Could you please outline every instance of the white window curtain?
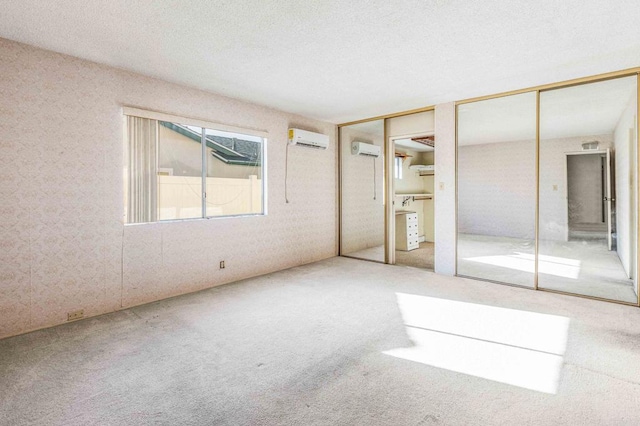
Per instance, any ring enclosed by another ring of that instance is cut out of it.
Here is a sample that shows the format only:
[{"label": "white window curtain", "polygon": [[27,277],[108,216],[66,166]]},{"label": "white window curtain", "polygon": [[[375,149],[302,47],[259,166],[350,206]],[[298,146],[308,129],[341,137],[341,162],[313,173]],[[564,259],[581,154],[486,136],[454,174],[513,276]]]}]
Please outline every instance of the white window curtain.
[{"label": "white window curtain", "polygon": [[128,146],[127,171],[127,213],[126,222],[131,223],[137,223],[152,222],[157,220],[157,149],[158,125],[157,120],[131,116],[127,116],[127,142]]}]

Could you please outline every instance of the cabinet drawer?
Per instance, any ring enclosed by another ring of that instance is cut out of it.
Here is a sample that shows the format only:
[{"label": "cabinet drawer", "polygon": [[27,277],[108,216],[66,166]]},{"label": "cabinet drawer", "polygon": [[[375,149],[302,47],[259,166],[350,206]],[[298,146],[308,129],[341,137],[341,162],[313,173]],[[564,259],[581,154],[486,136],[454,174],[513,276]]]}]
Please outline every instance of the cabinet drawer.
[{"label": "cabinet drawer", "polygon": [[409,213],[411,214],[406,214],[406,219],[407,223],[417,223],[418,221],[418,217],[417,213]]}]

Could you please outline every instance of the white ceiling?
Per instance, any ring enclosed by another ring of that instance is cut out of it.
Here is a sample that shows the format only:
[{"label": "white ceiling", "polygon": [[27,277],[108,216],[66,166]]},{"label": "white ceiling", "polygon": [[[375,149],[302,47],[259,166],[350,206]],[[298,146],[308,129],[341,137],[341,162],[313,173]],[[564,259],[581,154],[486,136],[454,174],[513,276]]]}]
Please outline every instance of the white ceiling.
[{"label": "white ceiling", "polygon": [[[540,92],[540,139],[601,135],[612,134],[624,111],[637,94],[636,77],[634,76]],[[466,104],[458,105],[458,142],[460,146],[513,141],[534,140],[536,136],[536,97],[534,92],[520,94]]]},{"label": "white ceiling", "polygon": [[633,76],[544,92],[540,94],[540,139],[558,138],[576,136],[587,136],[609,134],[613,133],[624,111],[637,93],[637,78]]},{"label": "white ceiling", "polygon": [[348,126],[349,128],[360,132],[367,133],[374,136],[382,138],[384,137],[384,120],[380,119],[382,120],[377,120],[359,123]]},{"label": "white ceiling", "polygon": [[536,139],[536,96],[534,92],[509,96],[466,104],[458,105],[458,145],[471,145],[512,141],[529,140]]},{"label": "white ceiling", "polygon": [[509,1],[419,0],[286,1],[222,0],[159,1],[139,0],[0,0],[0,37],[10,39],[175,82],[331,122],[340,122],[626,68],[640,66],[640,11],[635,0],[513,0]]}]

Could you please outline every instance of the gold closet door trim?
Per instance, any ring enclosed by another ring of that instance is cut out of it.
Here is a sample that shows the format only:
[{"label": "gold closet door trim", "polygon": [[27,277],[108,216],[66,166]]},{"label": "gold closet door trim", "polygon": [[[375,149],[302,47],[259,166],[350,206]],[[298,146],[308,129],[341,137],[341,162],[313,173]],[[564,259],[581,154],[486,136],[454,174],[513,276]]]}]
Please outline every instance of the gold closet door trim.
[{"label": "gold closet door trim", "polygon": [[498,93],[499,94],[488,95],[465,99],[456,102],[456,105],[474,102],[523,93],[537,91],[543,91],[561,88],[607,80],[634,75],[640,74],[640,67],[636,67],[628,69],[584,77],[558,82],[535,86],[527,88],[504,92]]},{"label": "gold closet door trim", "polygon": [[419,108],[411,110],[394,113],[367,118],[349,122],[343,123],[337,125],[338,127],[342,127],[354,125],[372,121],[381,120],[385,120],[390,118],[394,118],[413,114],[435,110],[435,105]]},{"label": "gold closet door trim", "polygon": [[[626,77],[636,76],[637,93],[636,116],[637,138],[636,142],[637,160],[636,184],[637,200],[640,200],[640,121],[639,117],[640,107],[640,67],[630,69],[603,74],[523,89],[463,100],[455,103],[455,173],[456,177],[455,206],[455,212],[457,218],[458,203],[458,105],[532,92],[536,92],[536,196],[535,219],[535,251],[534,288],[485,279],[467,276],[458,274],[457,268],[458,256],[457,244],[458,240],[458,224],[456,219],[455,236],[455,247],[454,272],[456,276],[509,286],[539,291],[619,304],[629,306],[640,307],[640,290],[637,295],[637,299],[635,303],[543,288],[538,286],[539,268],[538,262],[539,252],[539,226],[540,186],[539,182],[540,166],[540,92]],[[637,260],[636,275],[640,269],[640,211],[638,211],[636,229],[636,256]]]},{"label": "gold closet door trim", "polygon": [[[636,104],[636,153],[636,204],[640,207],[640,129],[640,69],[636,74],[637,95]],[[636,267],[634,272],[637,297],[638,297],[636,306],[640,306],[640,281],[638,276],[638,272],[640,269],[640,223],[640,209],[639,207],[636,211]]]},{"label": "gold closet door trim", "polygon": [[540,91],[536,89],[536,128],[535,151],[535,172],[536,180],[535,197],[536,205],[535,203],[534,243],[534,289],[539,290],[538,282],[539,270],[539,241],[540,197]]}]

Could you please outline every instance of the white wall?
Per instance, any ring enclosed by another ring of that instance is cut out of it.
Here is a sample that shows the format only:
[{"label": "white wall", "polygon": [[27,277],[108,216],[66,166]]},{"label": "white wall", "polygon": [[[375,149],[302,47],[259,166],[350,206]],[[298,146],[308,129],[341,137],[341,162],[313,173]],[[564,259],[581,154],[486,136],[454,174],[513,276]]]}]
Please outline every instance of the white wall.
[{"label": "white wall", "polygon": [[[617,251],[622,264],[628,276],[635,278],[635,240],[638,205],[636,196],[637,190],[637,152],[636,148],[637,130],[636,96],[635,92],[618,123],[614,132],[615,157],[616,219]],[[635,280],[636,289],[637,293],[637,280]]]},{"label": "white wall", "polygon": [[428,134],[434,132],[435,128],[435,115],[434,111],[427,111],[419,113],[411,114],[387,119],[387,136],[391,137]]},{"label": "white wall", "polygon": [[[0,39],[0,174],[0,338],[65,322],[68,312],[83,308],[85,316],[92,316],[333,256],[336,252],[336,167],[335,126],[96,64]],[[268,132],[268,216],[185,221],[123,226],[123,124],[122,109],[126,105]],[[322,132],[330,136],[330,149],[318,150],[294,147],[289,150],[289,205],[284,202],[285,150],[288,126]],[[226,270],[218,269],[219,260],[226,260]]]},{"label": "white wall", "polygon": [[459,233],[535,239],[535,218],[536,188],[535,141],[518,141],[514,142],[494,143],[458,147],[458,229]]},{"label": "white wall", "polygon": [[455,124],[455,104],[452,102],[444,104],[437,105],[435,111],[435,188],[434,194],[435,208],[435,272],[446,275],[455,275],[456,228],[456,193],[455,189],[456,181],[455,167],[456,159]]},{"label": "white wall", "polygon": [[[517,141],[459,147],[458,184],[459,197],[458,208],[460,232],[467,233],[533,239],[535,226],[535,153],[533,141]],[[594,135],[596,136],[541,140],[540,148],[540,239],[565,241],[568,237],[567,172],[566,153],[581,151],[584,140],[599,140],[601,149],[611,148],[612,144],[612,135]]]},{"label": "white wall", "polygon": [[[423,200],[424,226],[424,231],[425,241],[431,242],[435,242],[435,201],[433,198],[430,200]],[[433,175],[422,176],[425,192],[433,194],[435,188],[434,184],[435,176]],[[422,154],[422,164],[428,165],[435,164],[435,156],[433,152],[426,152]]]}]

